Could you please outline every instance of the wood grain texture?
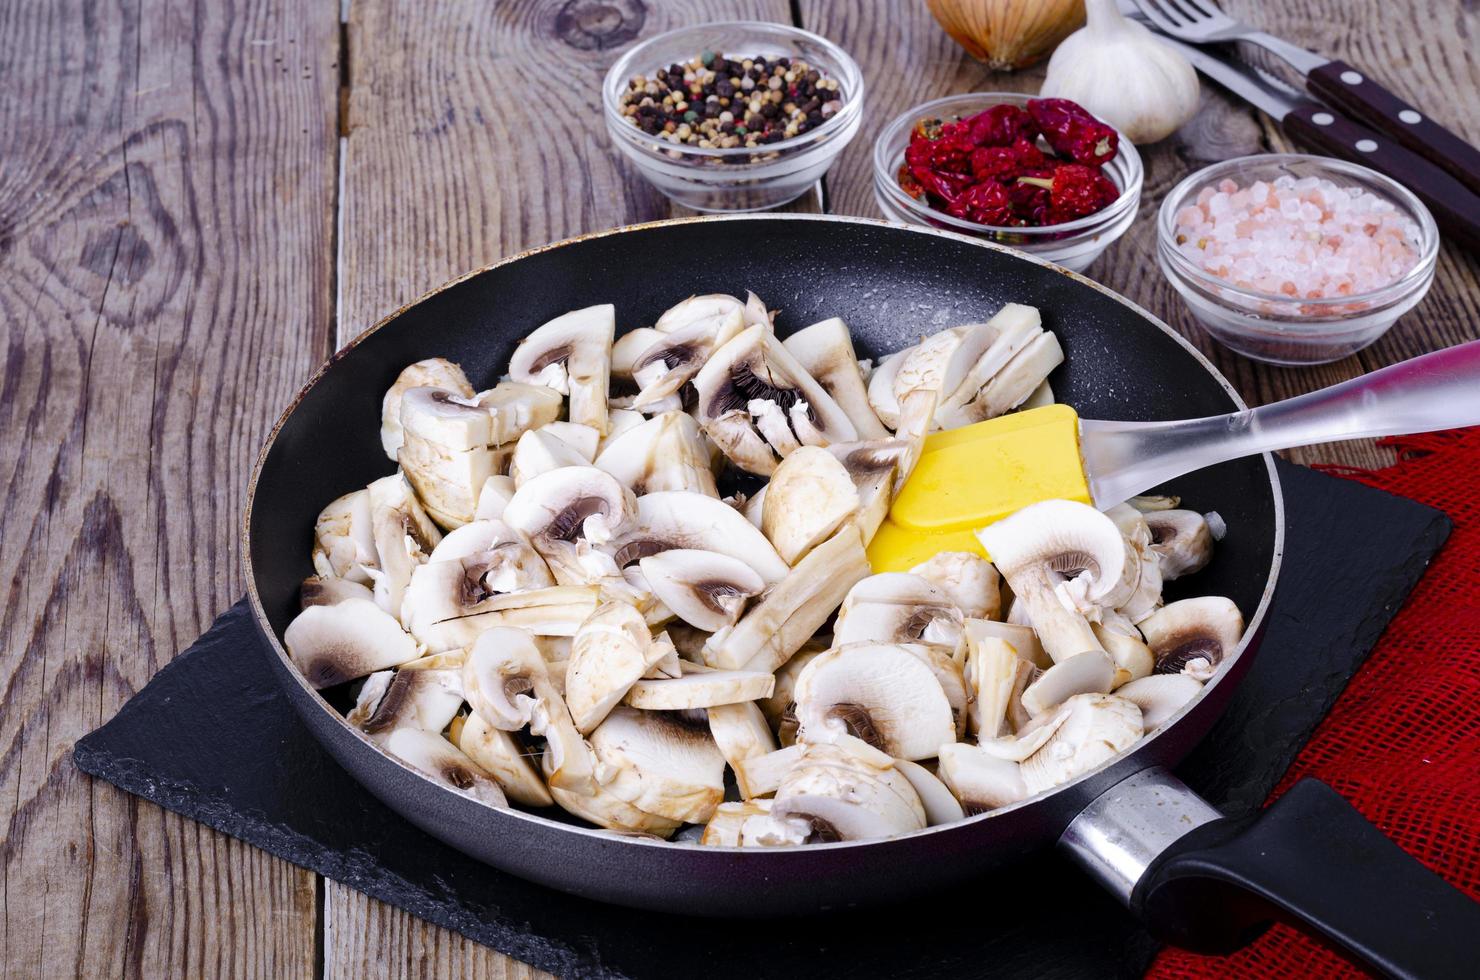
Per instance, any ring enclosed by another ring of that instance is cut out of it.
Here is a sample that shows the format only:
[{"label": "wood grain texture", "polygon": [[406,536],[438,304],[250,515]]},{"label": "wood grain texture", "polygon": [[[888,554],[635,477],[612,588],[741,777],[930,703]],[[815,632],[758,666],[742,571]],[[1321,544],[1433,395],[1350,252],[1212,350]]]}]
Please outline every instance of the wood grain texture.
[{"label": "wood grain texture", "polygon": [[314,876],[80,774],[69,760],[73,740],[100,724],[242,591],[237,538],[247,472],[270,423],[329,345],[335,50],[334,13],[265,0],[208,3],[0,3],[0,321],[5,361],[0,380],[0,578],[3,582],[0,737],[0,854],[0,972],[5,976],[303,976],[314,969]]}]

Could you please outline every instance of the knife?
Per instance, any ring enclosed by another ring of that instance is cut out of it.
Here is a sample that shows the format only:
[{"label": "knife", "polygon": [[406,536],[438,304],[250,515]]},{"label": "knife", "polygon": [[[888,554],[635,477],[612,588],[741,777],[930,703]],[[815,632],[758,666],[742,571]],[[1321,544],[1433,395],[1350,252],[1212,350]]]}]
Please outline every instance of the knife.
[{"label": "knife", "polygon": [[1157,32],[1157,39],[1181,52],[1201,73],[1271,116],[1291,139],[1347,161],[1371,167],[1404,185],[1426,204],[1449,239],[1474,252],[1480,253],[1480,197],[1442,168],[1383,134],[1352,120],[1332,108],[1257,76],[1203,48],[1188,45]]}]

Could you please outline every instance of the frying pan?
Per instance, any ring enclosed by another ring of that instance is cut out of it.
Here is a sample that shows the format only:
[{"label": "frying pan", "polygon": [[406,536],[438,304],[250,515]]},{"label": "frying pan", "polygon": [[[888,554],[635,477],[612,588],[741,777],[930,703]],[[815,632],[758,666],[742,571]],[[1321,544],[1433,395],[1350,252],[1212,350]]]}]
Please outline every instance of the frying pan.
[{"label": "frying pan", "polygon": [[345,692],[314,692],[287,658],[280,637],[297,610],[299,583],[312,572],[309,554],[316,515],[325,503],[394,470],[378,443],[380,397],[407,363],[438,355],[460,363],[477,388],[501,375],[518,340],[544,321],[571,309],[609,301],[617,307],[619,330],[650,323],[666,308],[691,293],[756,291],[775,310],[781,335],[832,315],[847,320],[861,357],[878,357],[949,325],[981,319],[1010,300],[1035,305],[1062,342],[1067,360],[1050,378],[1057,397],[1092,418],[1150,420],[1205,417],[1244,408],[1235,391],[1195,349],[1141,308],[1081,277],[1009,250],[942,232],[857,219],[798,215],[703,218],[638,225],[537,248],[455,281],[389,316],[340,351],[298,395],[273,430],[253,478],[245,526],[248,595],[284,691],[320,742],[369,790],[420,828],[481,861],[559,890],[630,906],[707,915],[797,914],[915,896],[985,874],[1055,842],[1142,916],[1160,937],[1206,952],[1236,948],[1276,914],[1297,919],[1381,971],[1432,976],[1480,961],[1480,909],[1393,846],[1327,787],[1311,780],[1298,785],[1256,820],[1226,820],[1166,772],[1196,745],[1228,703],[1257,651],[1280,566],[1285,520],[1278,480],[1268,454],[1228,462],[1179,479],[1173,489],[1198,510],[1220,512],[1229,528],[1209,569],[1168,587],[1168,600],[1194,594],[1229,595],[1249,623],[1244,640],[1197,699],[1131,751],[1046,795],[963,821],[883,841],[834,843],[789,849],[716,848],[671,843],[591,829],[559,814],[489,808],[430,780],[382,752],[342,719]]}]

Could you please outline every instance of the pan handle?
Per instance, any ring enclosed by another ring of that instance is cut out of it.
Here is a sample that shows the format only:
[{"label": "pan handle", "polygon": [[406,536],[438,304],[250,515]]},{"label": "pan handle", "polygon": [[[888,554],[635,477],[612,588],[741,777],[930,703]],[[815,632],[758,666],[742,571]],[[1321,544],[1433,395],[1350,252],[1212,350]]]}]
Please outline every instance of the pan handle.
[{"label": "pan handle", "polygon": [[1096,799],[1070,826],[1060,843],[1093,874],[1122,896],[1158,939],[1198,952],[1223,955],[1244,946],[1278,918],[1308,932],[1372,970],[1388,976],[1422,978],[1471,976],[1480,956],[1480,905],[1433,873],[1393,843],[1329,786],[1312,778],[1302,779],[1268,808],[1245,818],[1224,818],[1166,771],[1154,768],[1127,779]]}]

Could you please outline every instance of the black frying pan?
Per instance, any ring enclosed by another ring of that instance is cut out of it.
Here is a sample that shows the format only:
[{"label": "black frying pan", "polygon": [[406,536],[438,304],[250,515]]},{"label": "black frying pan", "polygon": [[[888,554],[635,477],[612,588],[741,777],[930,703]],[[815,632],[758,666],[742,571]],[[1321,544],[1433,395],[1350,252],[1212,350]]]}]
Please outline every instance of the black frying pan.
[{"label": "black frying pan", "polygon": [[1276,912],[1295,917],[1381,970],[1431,976],[1480,961],[1480,909],[1409,859],[1320,782],[1303,782],[1255,822],[1226,821],[1163,770],[1184,758],[1224,709],[1257,650],[1280,563],[1284,516],[1279,486],[1268,455],[1230,462],[1178,479],[1174,488],[1194,508],[1223,514],[1229,529],[1210,568],[1168,589],[1168,596],[1223,593],[1237,602],[1250,626],[1239,650],[1193,704],[1131,752],[1039,798],[961,822],[890,840],[769,850],[710,848],[623,836],[576,825],[562,814],[492,809],[440,786],[378,750],[301,678],[279,641],[298,608],[298,583],[312,571],[309,555],[315,518],[325,503],[392,471],[377,436],[381,396],[405,364],[436,355],[459,361],[477,388],[500,376],[519,338],[567,309],[615,302],[620,330],[650,324],[662,310],[691,293],[755,291],[775,310],[780,334],[830,316],[846,318],[862,357],[885,354],[943,327],[985,317],[1009,300],[1036,305],[1065,348],[1067,362],[1050,378],[1057,396],[1091,418],[1157,420],[1216,415],[1244,407],[1231,387],[1192,347],[1142,309],[1082,278],[1013,252],[945,233],[854,219],[770,216],[665,222],[597,234],[527,252],[448,285],[384,320],[339,353],[305,388],[277,424],[254,477],[246,521],[248,590],[285,690],[319,740],[365,787],[421,828],[481,861],[558,889],[624,905],[711,915],[807,913],[872,899],[906,899],[995,869],[1056,841],[1172,941],[1207,951],[1234,949]]}]

